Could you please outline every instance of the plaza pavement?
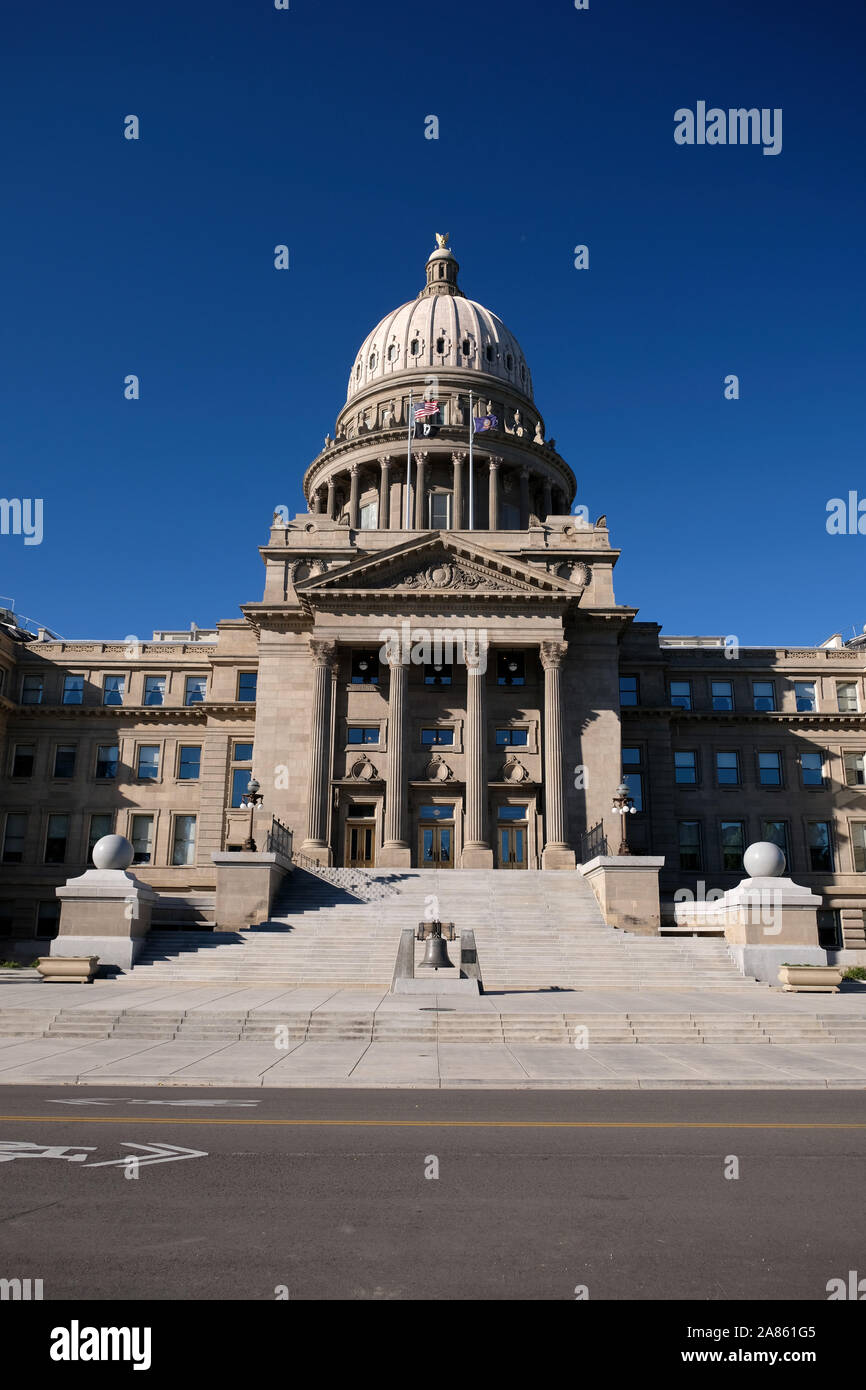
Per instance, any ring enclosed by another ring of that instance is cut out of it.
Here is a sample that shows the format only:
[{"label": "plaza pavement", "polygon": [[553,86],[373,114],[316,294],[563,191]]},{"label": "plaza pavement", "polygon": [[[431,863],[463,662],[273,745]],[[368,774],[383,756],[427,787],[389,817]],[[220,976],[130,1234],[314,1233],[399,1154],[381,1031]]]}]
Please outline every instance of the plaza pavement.
[{"label": "plaza pavement", "polygon": [[[744,1008],[742,995],[732,992],[613,990],[537,991],[455,998],[447,995],[392,996],[377,991],[318,988],[138,985],[124,981],[96,981],[90,986],[51,985],[20,979],[0,986],[0,1085],[31,1083],[113,1087],[134,1085],[455,1089],[866,1089],[866,1020],[866,989],[854,987],[837,995],[787,995],[768,989]],[[757,1015],[795,1036],[829,1021],[827,1037],[792,1043],[736,1041],[722,1046],[700,1041],[597,1042],[581,1048],[566,1042],[532,1042],[532,1028],[521,1038],[521,1025],[548,1015],[553,1029],[563,1017],[621,1020],[635,1014],[665,1020],[699,1017],[735,1030]],[[205,1032],[219,1027],[219,1019],[255,1018],[261,1014],[262,1040],[232,1041]],[[43,1036],[62,1013],[60,1028],[100,1028],[120,1015],[127,1037]],[[305,1027],[276,1045],[274,1019],[306,1019]],[[164,1019],[180,1016],[188,1038],[160,1035]],[[316,1023],[339,1029],[340,1016],[346,1019],[346,1037],[317,1039]],[[838,1040],[847,1026],[857,1041]]]}]

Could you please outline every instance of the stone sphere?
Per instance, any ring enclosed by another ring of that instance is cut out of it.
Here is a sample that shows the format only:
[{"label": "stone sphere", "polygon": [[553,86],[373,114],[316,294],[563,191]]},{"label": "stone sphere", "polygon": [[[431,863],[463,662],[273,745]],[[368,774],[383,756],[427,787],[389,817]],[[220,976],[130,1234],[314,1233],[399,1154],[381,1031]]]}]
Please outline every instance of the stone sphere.
[{"label": "stone sphere", "polygon": [[110,834],[99,839],[94,846],[92,853],[93,864],[99,869],[106,870],[125,870],[131,865],[134,855],[133,847],[129,840],[123,836],[116,834]]},{"label": "stone sphere", "polygon": [[771,842],[753,842],[746,850],[743,857],[744,867],[750,878],[767,877],[780,877],[784,874],[786,866],[786,859],[782,850],[775,844]]}]

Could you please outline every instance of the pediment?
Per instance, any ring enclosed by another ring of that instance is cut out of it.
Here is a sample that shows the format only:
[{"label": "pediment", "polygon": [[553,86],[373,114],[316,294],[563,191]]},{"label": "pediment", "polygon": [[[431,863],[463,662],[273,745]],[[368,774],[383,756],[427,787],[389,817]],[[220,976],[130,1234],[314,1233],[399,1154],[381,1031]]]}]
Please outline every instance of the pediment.
[{"label": "pediment", "polygon": [[561,578],[451,534],[437,532],[424,534],[372,556],[368,555],[325,575],[315,576],[296,582],[295,588],[301,601],[312,605],[337,596],[371,596],[387,593],[412,596],[461,595],[497,598],[538,598],[572,600],[577,596],[575,586]]}]

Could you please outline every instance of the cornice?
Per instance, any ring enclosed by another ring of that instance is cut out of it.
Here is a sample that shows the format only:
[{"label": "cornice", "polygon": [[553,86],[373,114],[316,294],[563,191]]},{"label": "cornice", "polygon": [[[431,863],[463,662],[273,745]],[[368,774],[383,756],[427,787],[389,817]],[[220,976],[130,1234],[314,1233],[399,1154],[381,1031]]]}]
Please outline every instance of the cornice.
[{"label": "cornice", "polygon": [[794,725],[810,728],[828,726],[846,729],[856,727],[866,730],[866,716],[860,713],[773,711],[727,711],[695,710],[687,711],[669,706],[621,706],[621,714],[629,718],[660,717],[668,719],[672,723],[711,723],[723,725],[737,725],[745,723]]}]

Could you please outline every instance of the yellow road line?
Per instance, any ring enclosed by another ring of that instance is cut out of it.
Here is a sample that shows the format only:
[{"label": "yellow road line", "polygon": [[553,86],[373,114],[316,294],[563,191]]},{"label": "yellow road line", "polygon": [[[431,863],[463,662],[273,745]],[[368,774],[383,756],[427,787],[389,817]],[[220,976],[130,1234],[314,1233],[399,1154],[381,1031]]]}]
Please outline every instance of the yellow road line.
[{"label": "yellow road line", "polygon": [[778,1122],[700,1121],[665,1122],[657,1121],[602,1121],[590,1120],[568,1121],[409,1119],[261,1119],[182,1117],[159,1117],[134,1114],[113,1117],[103,1115],[0,1115],[0,1122],[128,1124],[213,1126],[393,1128],[439,1127],[477,1129],[663,1129],[680,1130],[703,1129],[790,1130],[865,1130],[866,1123],[846,1122]]}]

